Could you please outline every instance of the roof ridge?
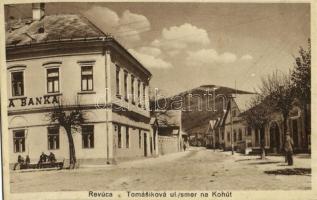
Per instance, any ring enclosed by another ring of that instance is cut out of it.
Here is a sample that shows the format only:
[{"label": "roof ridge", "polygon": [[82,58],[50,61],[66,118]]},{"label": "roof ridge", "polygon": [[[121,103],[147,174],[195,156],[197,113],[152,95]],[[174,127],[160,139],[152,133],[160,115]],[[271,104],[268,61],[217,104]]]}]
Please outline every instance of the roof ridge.
[{"label": "roof ridge", "polygon": [[104,35],[102,36],[107,36],[110,35],[106,33],[102,30],[95,24],[85,16],[84,15],[79,13],[78,16],[87,22],[96,29],[102,34]]}]

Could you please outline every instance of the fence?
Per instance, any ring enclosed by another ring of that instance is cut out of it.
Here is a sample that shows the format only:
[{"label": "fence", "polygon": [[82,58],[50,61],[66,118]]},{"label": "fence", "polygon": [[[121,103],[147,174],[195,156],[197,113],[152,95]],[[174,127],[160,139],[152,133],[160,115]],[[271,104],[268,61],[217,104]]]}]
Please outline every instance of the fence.
[{"label": "fence", "polygon": [[178,152],[179,150],[179,141],[178,137],[168,136],[158,136],[158,142],[159,150],[159,154],[162,155]]}]

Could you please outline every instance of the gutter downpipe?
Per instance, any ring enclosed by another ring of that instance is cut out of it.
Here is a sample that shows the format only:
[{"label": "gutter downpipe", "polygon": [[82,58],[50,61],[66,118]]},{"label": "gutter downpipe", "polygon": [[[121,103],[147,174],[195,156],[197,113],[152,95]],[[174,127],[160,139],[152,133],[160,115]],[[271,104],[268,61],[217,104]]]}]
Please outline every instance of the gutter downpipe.
[{"label": "gutter downpipe", "polygon": [[[106,75],[105,73],[106,81],[105,87],[106,89],[106,105],[107,105],[110,105],[111,101],[111,94],[109,89],[110,83],[110,50],[106,49],[105,52],[105,57]],[[110,164],[110,154],[109,149],[110,151],[109,142],[109,113],[108,113],[109,111],[106,106],[106,133],[107,143],[106,141],[107,149],[107,164]],[[104,39],[103,37],[103,42],[105,42]],[[111,105],[110,108],[111,110]]]}]

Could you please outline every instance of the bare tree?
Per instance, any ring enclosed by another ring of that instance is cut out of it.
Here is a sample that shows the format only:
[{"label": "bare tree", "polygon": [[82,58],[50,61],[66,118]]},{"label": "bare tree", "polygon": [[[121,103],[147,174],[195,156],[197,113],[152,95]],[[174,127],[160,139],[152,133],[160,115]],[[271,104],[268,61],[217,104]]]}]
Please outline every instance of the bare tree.
[{"label": "bare tree", "polygon": [[262,86],[260,89],[260,93],[262,97],[268,103],[266,103],[273,111],[281,113],[283,117],[283,124],[284,136],[285,136],[288,130],[287,122],[289,115],[290,110],[292,109],[294,98],[294,93],[293,86],[291,82],[290,75],[286,74],[284,74],[278,75],[277,71],[269,75],[265,78],[262,78]]},{"label": "bare tree", "polygon": [[271,119],[271,115],[272,111],[269,105],[267,103],[269,102],[261,95],[257,94],[256,96],[251,99],[249,105],[249,109],[241,115],[247,125],[253,129],[261,131],[260,132],[260,137],[261,155],[261,159],[265,159],[265,133],[264,128],[265,130],[265,125],[269,123]]},{"label": "bare tree", "polygon": [[56,122],[65,129],[67,135],[69,147],[69,163],[70,161],[69,169],[74,169],[76,165],[76,155],[74,142],[72,133],[77,130],[81,127],[85,120],[83,111],[80,106],[81,105],[70,106],[66,106],[61,103],[58,103],[60,104],[54,106],[53,110],[49,113],[49,118],[51,123],[56,123]]}]

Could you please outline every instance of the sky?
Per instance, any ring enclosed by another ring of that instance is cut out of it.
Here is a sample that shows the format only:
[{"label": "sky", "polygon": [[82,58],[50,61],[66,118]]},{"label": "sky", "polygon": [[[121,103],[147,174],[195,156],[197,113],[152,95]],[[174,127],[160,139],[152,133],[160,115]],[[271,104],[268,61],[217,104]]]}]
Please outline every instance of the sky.
[{"label": "sky", "polygon": [[[171,3],[142,3],[138,2],[124,3],[46,3],[46,15],[69,13],[83,15],[98,26],[103,31],[111,34],[152,73],[151,88],[159,88],[164,95],[172,95],[203,85],[218,85],[232,87],[243,90],[252,91],[260,85],[262,77],[274,72],[287,73],[294,65],[294,56],[298,55],[298,50],[300,46],[305,48],[310,34],[310,5],[299,3]],[[6,6],[6,17],[10,16],[26,18],[31,16],[31,4],[16,5]]]}]

